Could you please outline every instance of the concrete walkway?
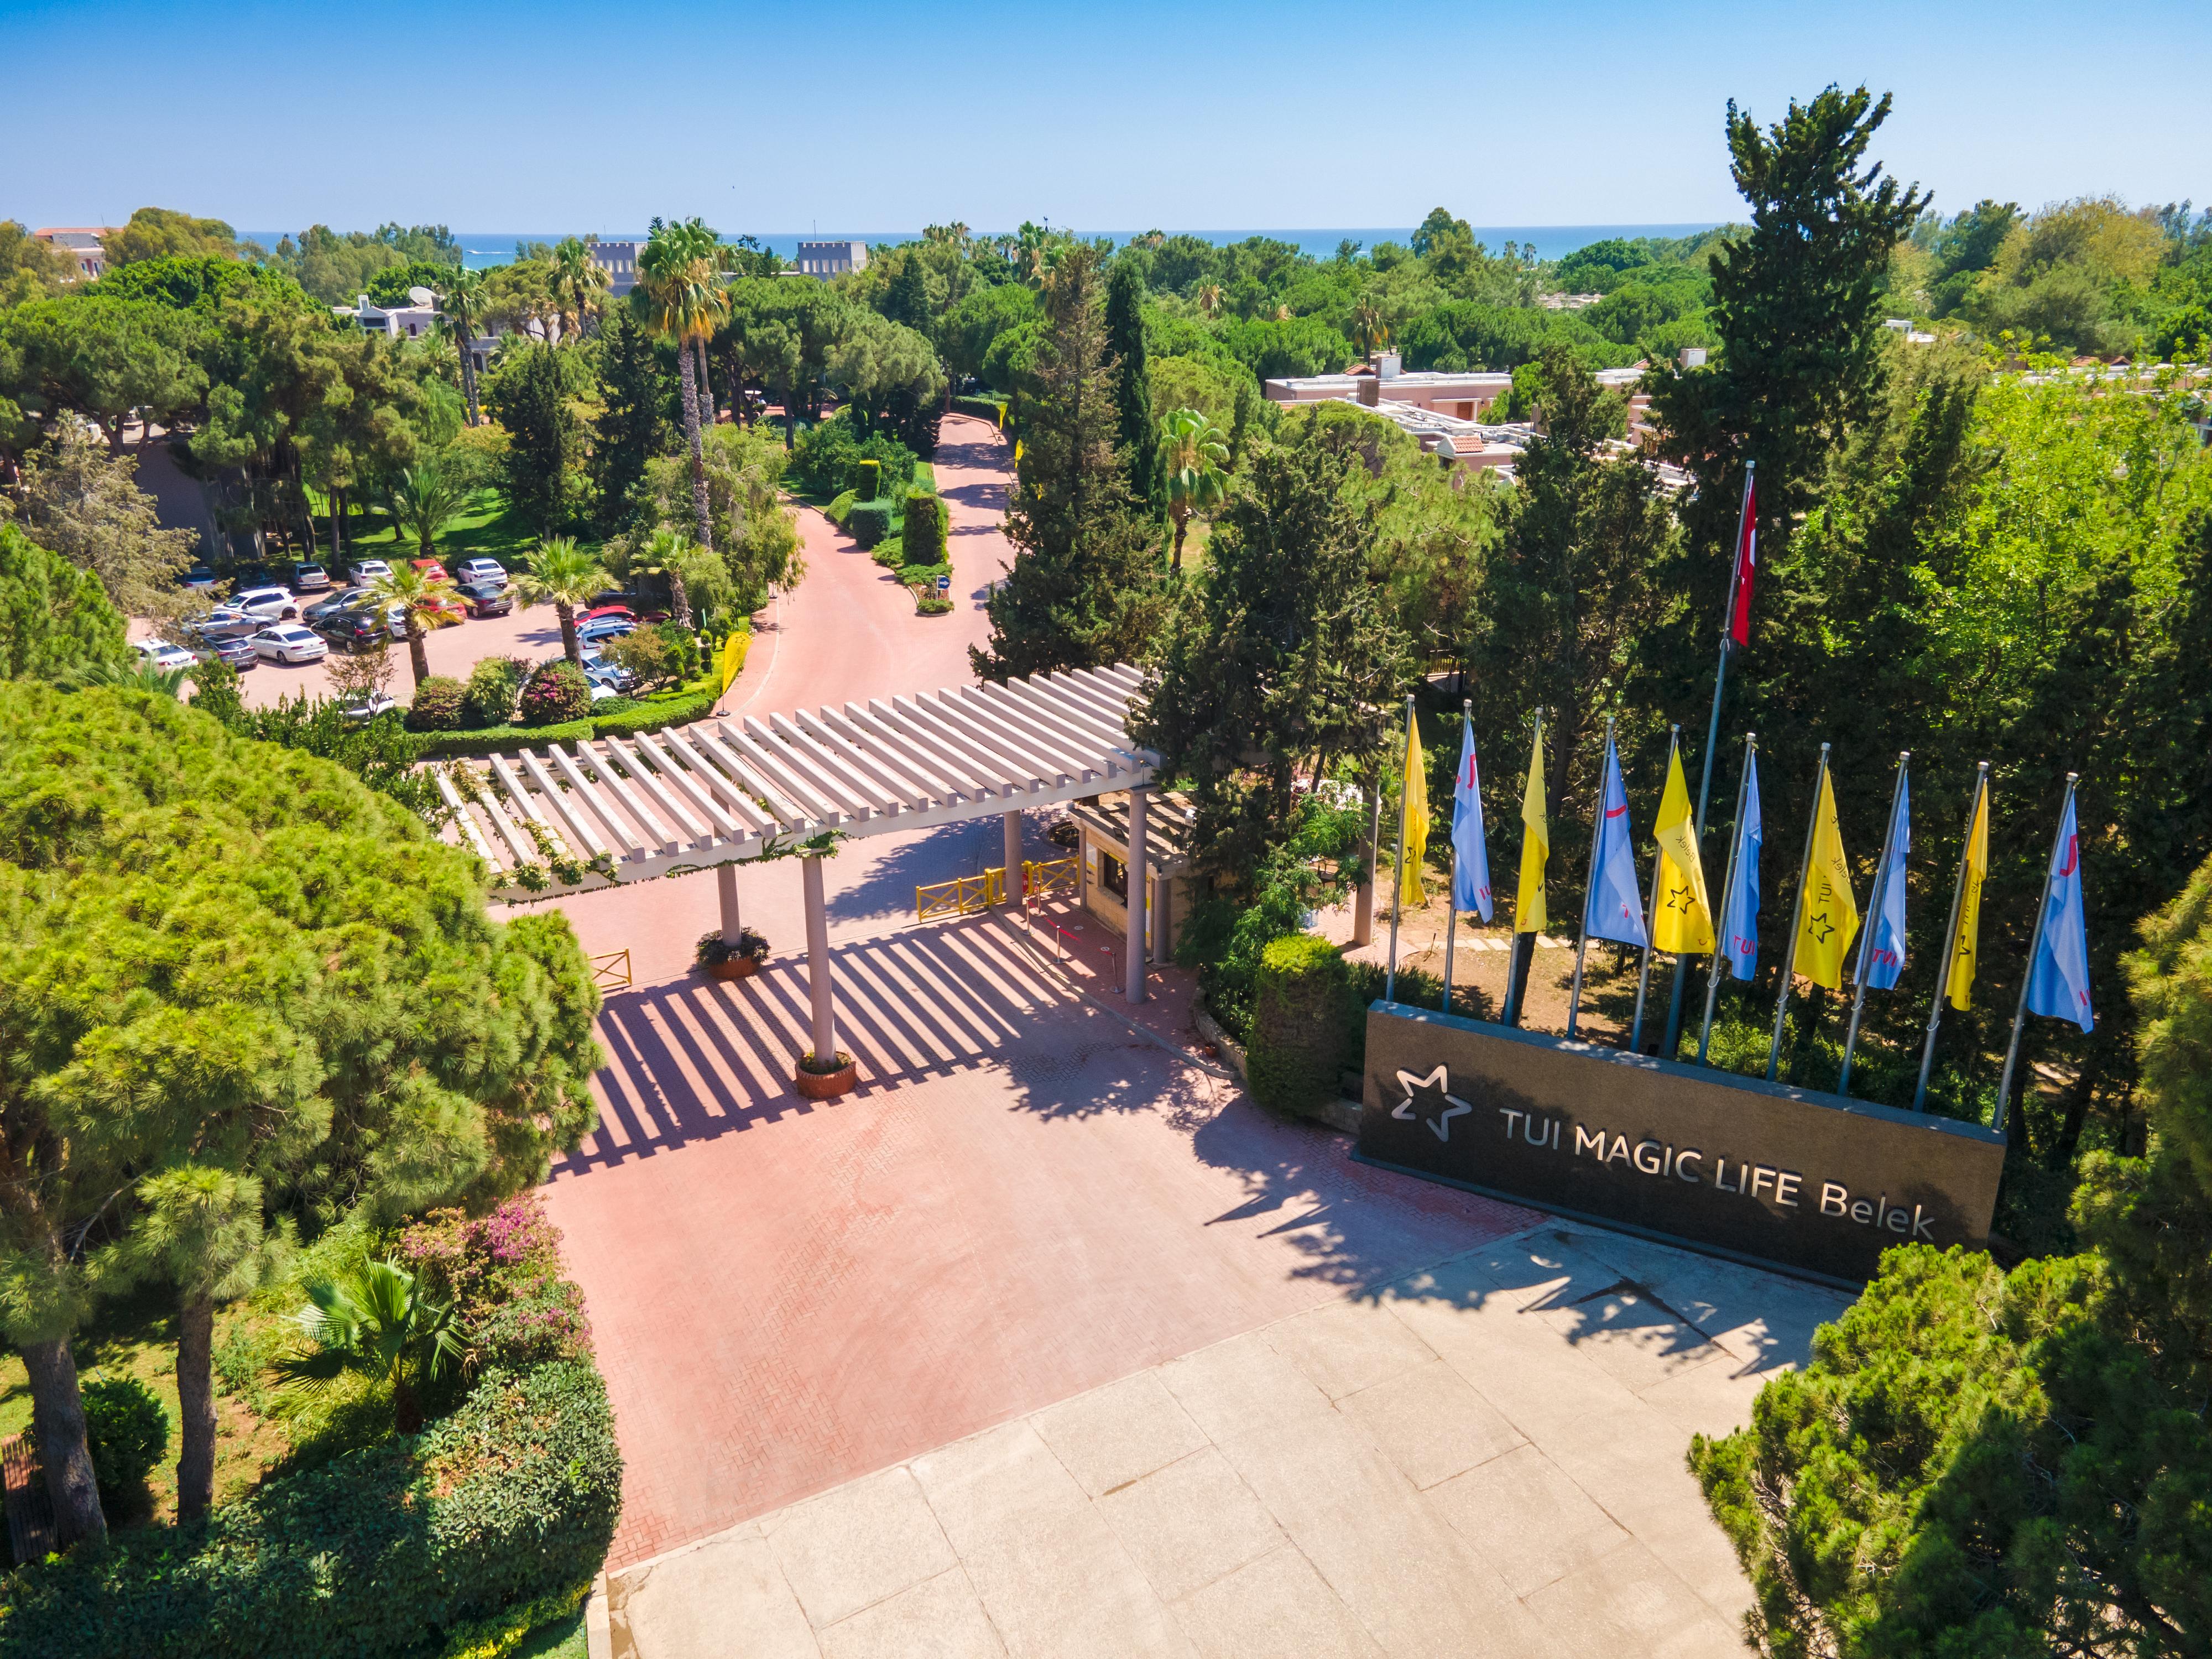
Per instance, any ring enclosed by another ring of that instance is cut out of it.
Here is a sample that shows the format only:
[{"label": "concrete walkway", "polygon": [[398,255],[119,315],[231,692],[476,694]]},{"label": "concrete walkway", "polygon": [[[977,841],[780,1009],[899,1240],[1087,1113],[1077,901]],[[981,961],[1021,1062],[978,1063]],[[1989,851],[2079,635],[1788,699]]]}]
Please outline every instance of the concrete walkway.
[{"label": "concrete walkway", "polygon": [[1806,1354],[1814,1327],[1844,1304],[1835,1294],[1611,1234],[1552,1224],[1223,1341],[927,1453],[615,1576],[608,1595],[612,1659],[913,1656],[1206,1656],[1207,1659],[1325,1659],[1329,1656],[1737,1655],[1749,1589],[1682,1462],[1688,1436],[1740,1424],[1765,1378]]}]

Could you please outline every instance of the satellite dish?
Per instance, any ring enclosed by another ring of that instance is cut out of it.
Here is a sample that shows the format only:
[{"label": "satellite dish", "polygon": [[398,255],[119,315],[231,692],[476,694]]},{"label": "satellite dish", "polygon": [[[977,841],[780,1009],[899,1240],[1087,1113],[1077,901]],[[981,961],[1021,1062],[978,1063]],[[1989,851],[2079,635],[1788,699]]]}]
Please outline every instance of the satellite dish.
[{"label": "satellite dish", "polygon": [[408,289],[408,296],[411,303],[417,306],[427,306],[434,304],[436,296],[433,290],[427,288],[416,286]]}]

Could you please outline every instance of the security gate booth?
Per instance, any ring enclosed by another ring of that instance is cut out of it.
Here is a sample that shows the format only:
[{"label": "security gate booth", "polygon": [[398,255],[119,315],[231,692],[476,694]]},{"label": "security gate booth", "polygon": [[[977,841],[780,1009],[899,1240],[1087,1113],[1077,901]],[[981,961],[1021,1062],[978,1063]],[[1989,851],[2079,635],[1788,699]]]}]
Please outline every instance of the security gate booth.
[{"label": "security gate booth", "polygon": [[[1140,884],[1147,948],[1155,962],[1168,961],[1193,901],[1188,849],[1193,813],[1187,799],[1175,792],[1152,792],[1147,814],[1144,863],[1150,878]],[[1129,934],[1132,856],[1130,849],[1131,792],[1121,791],[1077,802],[1069,812],[1079,830],[1078,867],[1079,899],[1083,908],[1126,939]]]},{"label": "security gate booth", "polygon": [[[1133,744],[1127,728],[1143,678],[1133,665],[1115,665],[788,713],[709,720],[656,732],[434,765],[431,773],[451,815],[445,838],[473,849],[491,870],[494,896],[514,903],[714,868],[723,938],[735,944],[739,930],[738,866],[795,855],[802,865],[813,1055],[824,1063],[838,1053],[821,857],[837,842],[1002,817],[1008,869],[1020,866],[1024,811],[1121,791],[1131,850],[1141,863],[1157,756]],[[1125,991],[1132,1001],[1144,998],[1142,952],[1131,952]],[[1132,925],[1146,927],[1141,885],[1130,904]]]}]

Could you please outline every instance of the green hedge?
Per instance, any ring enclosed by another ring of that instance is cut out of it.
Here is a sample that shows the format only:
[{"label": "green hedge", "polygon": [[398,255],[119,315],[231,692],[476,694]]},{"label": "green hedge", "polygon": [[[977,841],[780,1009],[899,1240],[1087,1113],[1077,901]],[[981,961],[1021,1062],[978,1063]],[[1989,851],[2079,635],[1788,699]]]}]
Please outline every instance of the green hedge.
[{"label": "green hedge", "polygon": [[511,1607],[588,1582],[601,1565],[619,1517],[623,1467],[603,1383],[589,1359],[562,1359],[522,1372],[485,1375],[459,1409],[419,1436],[352,1454],[218,1508],[198,1533],[167,1528],[120,1535],[106,1551],[82,1550],[23,1569],[0,1592],[0,1648],[46,1659],[192,1659],[216,1653],[283,1659],[436,1653],[450,1632]]},{"label": "green hedge", "polygon": [[862,549],[873,548],[890,530],[894,509],[890,500],[879,498],[854,503],[847,514],[845,529]]},{"label": "green hedge", "polygon": [[690,722],[708,714],[720,696],[719,679],[711,672],[704,679],[611,713],[544,726],[511,726],[441,734],[423,739],[417,759],[444,759],[478,757],[552,744],[573,744],[610,735],[628,735]]},{"label": "green hedge", "polygon": [[824,515],[842,528],[845,524],[847,516],[859,498],[855,491],[848,489],[834,497],[823,509]]},{"label": "green hedge", "polygon": [[1264,948],[1255,979],[1253,1025],[1247,1058],[1249,1090],[1258,1103],[1279,1112],[1305,1113],[1338,1097],[1346,1048],[1344,1012],[1349,991],[1347,967],[1339,949],[1326,939],[1304,933],[1278,939]]},{"label": "green hedge", "polygon": [[905,505],[903,538],[907,553],[906,562],[921,565],[933,565],[945,562],[948,530],[948,516],[944,501],[936,495],[918,494],[909,497]]},{"label": "green hedge", "polygon": [[951,411],[981,418],[997,423],[1006,402],[1003,398],[979,395],[956,396],[951,401]]}]

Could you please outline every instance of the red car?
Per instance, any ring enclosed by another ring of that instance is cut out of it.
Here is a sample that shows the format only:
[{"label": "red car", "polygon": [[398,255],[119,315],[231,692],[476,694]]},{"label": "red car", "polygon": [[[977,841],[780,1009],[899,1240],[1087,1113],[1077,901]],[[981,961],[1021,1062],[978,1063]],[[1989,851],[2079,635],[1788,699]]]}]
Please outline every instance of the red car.
[{"label": "red car", "polygon": [[418,558],[410,562],[412,568],[422,573],[426,578],[434,580],[448,580],[447,573],[440,560],[434,558]]}]

